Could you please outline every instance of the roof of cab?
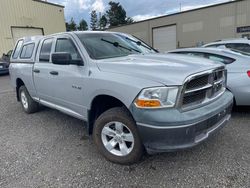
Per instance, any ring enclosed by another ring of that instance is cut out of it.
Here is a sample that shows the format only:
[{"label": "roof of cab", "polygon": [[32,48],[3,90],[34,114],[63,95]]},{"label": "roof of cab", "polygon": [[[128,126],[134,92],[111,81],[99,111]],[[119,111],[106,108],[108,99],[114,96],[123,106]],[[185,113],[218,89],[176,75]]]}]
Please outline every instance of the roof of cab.
[{"label": "roof of cab", "polygon": [[18,40],[22,40],[25,42],[23,44],[34,42],[36,42],[40,40],[40,39],[44,37],[41,35],[37,36],[32,36],[24,37]]},{"label": "roof of cab", "polygon": [[246,38],[236,38],[232,39],[227,39],[216,41],[209,43],[208,43],[202,46],[205,47],[212,45],[217,45],[218,43],[218,45],[222,44],[235,43],[240,43],[244,44],[242,43],[250,44],[250,40]]},{"label": "roof of cab", "polygon": [[102,34],[100,33],[112,33],[110,34],[114,33],[112,34],[116,33],[120,33],[119,32],[105,31],[74,31],[70,32],[64,32],[56,33],[48,35],[42,36],[43,35],[36,36],[26,37],[20,38],[24,40],[24,43],[27,43],[39,41],[41,39],[45,37],[53,36],[58,35],[62,35],[69,34],[67,35],[76,34],[82,34],[80,33],[85,34],[98,33]]}]

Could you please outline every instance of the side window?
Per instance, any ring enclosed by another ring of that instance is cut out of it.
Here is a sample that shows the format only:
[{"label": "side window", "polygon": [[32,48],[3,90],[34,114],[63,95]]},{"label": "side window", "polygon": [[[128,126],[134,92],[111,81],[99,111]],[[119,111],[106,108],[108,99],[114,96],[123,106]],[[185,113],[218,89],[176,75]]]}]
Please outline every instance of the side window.
[{"label": "side window", "polygon": [[227,46],[225,47],[229,48],[234,49],[245,52],[250,53],[250,45],[245,43],[230,43],[225,45]]},{"label": "side window", "polygon": [[204,54],[200,52],[187,52],[183,51],[185,52],[178,52],[176,53],[190,56],[203,57],[204,57]]},{"label": "side window", "polygon": [[33,43],[25,45],[22,47],[22,49],[20,57],[22,59],[27,59],[32,57],[30,56],[32,56],[35,44]]},{"label": "side window", "polygon": [[225,44],[212,44],[214,45],[209,45],[205,47],[207,48],[225,48]]},{"label": "side window", "polygon": [[17,58],[20,52],[21,48],[23,44],[23,40],[19,40],[14,51],[12,58],[15,59]]},{"label": "side window", "polygon": [[218,44],[215,44],[211,45],[207,45],[206,48],[214,48],[218,47]]},{"label": "side window", "polygon": [[55,52],[66,52],[71,54],[73,62],[74,61],[81,61],[81,57],[76,47],[73,42],[69,39],[65,38],[60,38],[62,39],[57,39],[56,45]]},{"label": "side window", "polygon": [[206,54],[206,57],[211,60],[225,64],[229,64],[234,62],[235,60],[235,59],[219,55],[213,54]]},{"label": "side window", "polygon": [[53,39],[52,38],[44,40],[41,48],[39,57],[39,61],[49,62],[50,58],[50,56],[52,45]]},{"label": "side window", "polygon": [[204,54],[200,52],[191,52],[187,54],[189,55],[199,57],[204,57]]}]

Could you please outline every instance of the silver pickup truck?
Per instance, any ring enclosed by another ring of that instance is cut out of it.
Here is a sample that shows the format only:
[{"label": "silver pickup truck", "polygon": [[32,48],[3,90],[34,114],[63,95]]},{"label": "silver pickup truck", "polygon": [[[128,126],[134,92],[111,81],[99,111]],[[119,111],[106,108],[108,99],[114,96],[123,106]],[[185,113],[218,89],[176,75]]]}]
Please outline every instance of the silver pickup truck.
[{"label": "silver pickup truck", "polygon": [[129,164],[138,161],[142,156],[145,148],[148,153],[163,152],[192,147],[205,140],[211,135],[224,126],[230,118],[233,97],[231,93],[225,89],[226,77],[225,66],[208,60],[180,55],[168,54],[160,54],[151,47],[134,37],[123,33],[105,32],[70,32],[50,35],[51,36],[22,38],[17,42],[11,58],[10,73],[12,85],[16,90],[17,100],[21,102],[23,108],[26,113],[33,113],[39,110],[39,105],[50,107],[58,110],[87,122],[88,133],[93,136],[94,141],[99,151],[110,161],[122,164]]}]

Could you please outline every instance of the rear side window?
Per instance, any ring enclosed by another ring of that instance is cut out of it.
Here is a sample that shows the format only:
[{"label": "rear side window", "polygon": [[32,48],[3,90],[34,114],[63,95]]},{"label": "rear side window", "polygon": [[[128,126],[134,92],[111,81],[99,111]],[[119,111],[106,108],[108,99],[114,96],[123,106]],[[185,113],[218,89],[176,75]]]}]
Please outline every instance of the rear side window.
[{"label": "rear side window", "polygon": [[17,43],[17,44],[12,57],[13,59],[17,59],[18,56],[20,52],[21,48],[23,44],[23,40],[19,40]]},{"label": "rear side window", "polygon": [[178,52],[179,54],[183,54],[191,56],[201,57],[209,59],[213,61],[219,62],[225,64],[229,64],[234,62],[235,60],[235,59],[228,57],[223,56],[215,54],[206,53],[200,52]]},{"label": "rear side window", "polygon": [[225,64],[229,64],[234,62],[235,60],[235,59],[228,57],[223,56],[214,54],[210,54],[206,53],[205,56],[207,58],[211,60]]},{"label": "rear side window", "polygon": [[216,48],[225,44],[214,44],[212,45],[207,45],[206,48]]},{"label": "rear side window", "polygon": [[232,43],[224,45],[228,48],[234,49],[244,52],[250,53],[250,45],[245,43]]},{"label": "rear side window", "polygon": [[204,59],[204,54],[200,52],[187,52],[183,51],[185,52],[173,52],[176,53],[186,55],[198,57],[203,57]]},{"label": "rear side window", "polygon": [[22,47],[22,49],[20,57],[22,59],[28,59],[32,57],[30,56],[32,56],[35,44],[33,43],[25,45]]},{"label": "rear side window", "polygon": [[39,57],[39,61],[42,61],[49,62],[50,58],[50,56],[52,45],[53,39],[51,38],[49,39],[44,40],[42,45]]}]

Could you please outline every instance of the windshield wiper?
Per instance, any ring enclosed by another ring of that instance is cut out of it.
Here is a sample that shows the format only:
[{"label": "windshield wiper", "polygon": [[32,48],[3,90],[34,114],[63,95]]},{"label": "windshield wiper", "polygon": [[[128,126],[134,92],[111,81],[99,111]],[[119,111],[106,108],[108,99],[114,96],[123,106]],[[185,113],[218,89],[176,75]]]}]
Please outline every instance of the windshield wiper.
[{"label": "windshield wiper", "polygon": [[138,41],[140,40],[136,41],[130,38],[126,37],[125,36],[126,39],[131,41],[135,43],[139,46],[142,46],[150,50],[152,50],[158,53],[160,52],[152,47],[150,47],[144,44],[140,41]]},{"label": "windshield wiper", "polygon": [[119,47],[125,49],[129,51],[133,51],[132,50],[137,52],[140,53],[142,53],[138,50],[133,48],[129,48],[121,45],[117,42],[114,42],[101,38],[102,41],[112,44],[116,47]]}]

